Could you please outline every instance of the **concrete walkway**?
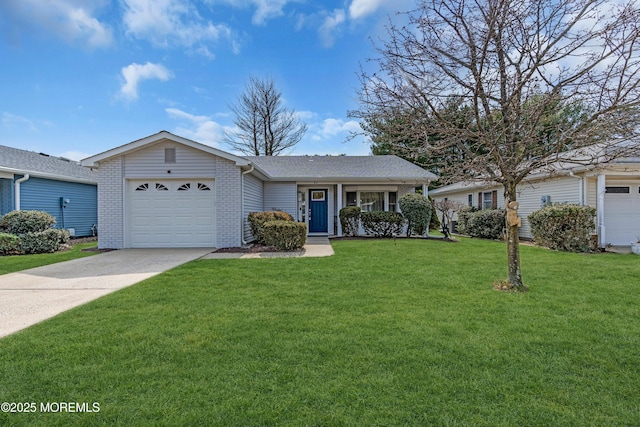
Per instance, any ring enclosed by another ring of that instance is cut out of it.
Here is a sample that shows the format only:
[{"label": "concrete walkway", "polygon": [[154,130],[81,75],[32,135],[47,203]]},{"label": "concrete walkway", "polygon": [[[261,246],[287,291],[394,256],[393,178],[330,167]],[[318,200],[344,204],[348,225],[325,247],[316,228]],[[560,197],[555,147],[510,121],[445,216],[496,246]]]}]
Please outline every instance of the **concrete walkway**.
[{"label": "concrete walkway", "polygon": [[333,255],[334,252],[330,243],[328,237],[317,237],[308,237],[305,245],[301,250],[288,252],[269,252],[249,253],[215,252],[205,255],[202,259],[245,259],[268,258],[281,258],[304,257],[324,257]]},{"label": "concrete walkway", "polygon": [[156,275],[182,264],[202,257],[211,252],[214,248],[199,248],[195,249],[130,249],[114,251],[0,276],[0,337],[8,335],[68,310]]}]

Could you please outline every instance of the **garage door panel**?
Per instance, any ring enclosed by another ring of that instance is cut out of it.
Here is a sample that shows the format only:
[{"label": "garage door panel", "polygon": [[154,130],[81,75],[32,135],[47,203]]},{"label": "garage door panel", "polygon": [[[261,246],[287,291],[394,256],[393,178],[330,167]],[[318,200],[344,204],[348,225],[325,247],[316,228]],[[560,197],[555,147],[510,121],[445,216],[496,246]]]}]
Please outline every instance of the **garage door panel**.
[{"label": "garage door panel", "polygon": [[[128,200],[129,246],[134,247],[211,247],[215,246],[215,212],[214,181],[210,180],[136,180],[129,182]],[[198,183],[205,183],[209,191],[199,191]],[[167,189],[157,192],[157,188]],[[144,192],[146,182],[148,189]]]},{"label": "garage door panel", "polygon": [[[605,224],[605,238],[606,242],[614,245],[627,245],[636,240],[640,231],[640,199],[639,189],[637,184],[630,183],[626,185],[629,189],[629,193],[606,193],[604,214]],[[624,186],[620,184],[616,184],[617,187]]]}]

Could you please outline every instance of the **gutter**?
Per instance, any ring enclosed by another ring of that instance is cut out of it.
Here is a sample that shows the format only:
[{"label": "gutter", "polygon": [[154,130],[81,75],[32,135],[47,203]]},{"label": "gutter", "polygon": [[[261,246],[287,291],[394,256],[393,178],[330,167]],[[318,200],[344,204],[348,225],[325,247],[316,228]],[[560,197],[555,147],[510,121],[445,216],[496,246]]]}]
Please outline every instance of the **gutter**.
[{"label": "gutter", "polygon": [[21,201],[20,192],[20,184],[30,179],[30,175],[29,174],[25,174],[22,178],[18,179],[14,182],[14,186],[15,190],[14,192],[15,202],[15,210],[18,211],[20,210],[20,199]]},{"label": "gutter", "polygon": [[253,164],[251,164],[250,169],[241,173],[241,221],[240,225],[241,235],[241,241],[242,245],[246,245],[247,243],[244,237],[244,195],[244,176],[249,173],[254,172],[255,168]]}]

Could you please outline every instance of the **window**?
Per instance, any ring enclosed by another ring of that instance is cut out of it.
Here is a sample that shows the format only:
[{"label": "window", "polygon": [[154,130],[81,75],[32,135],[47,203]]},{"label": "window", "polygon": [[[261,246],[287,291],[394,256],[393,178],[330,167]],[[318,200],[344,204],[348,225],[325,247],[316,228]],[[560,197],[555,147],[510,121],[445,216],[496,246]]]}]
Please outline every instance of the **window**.
[{"label": "window", "polygon": [[490,192],[483,192],[482,197],[482,209],[489,209],[493,208],[493,192],[489,191]]},{"label": "window", "polygon": [[189,191],[191,187],[190,183],[186,183],[178,187],[178,191]]},{"label": "window", "polygon": [[391,211],[395,212],[397,209],[397,192],[389,192],[388,194],[389,200],[388,205],[389,203],[389,207],[388,210]]},{"label": "window", "polygon": [[209,191],[211,190],[210,187],[205,184],[201,183],[198,183],[197,186],[198,190],[201,191]]},{"label": "window", "polygon": [[607,186],[606,189],[606,193],[621,194],[629,194],[630,192],[630,187],[626,186]]},{"label": "window", "polygon": [[473,206],[473,196],[474,195],[470,194],[468,196],[468,206],[471,207]]},{"label": "window", "polygon": [[316,201],[318,202],[325,201],[325,191],[312,191],[311,194],[311,201]]},{"label": "window", "polygon": [[357,206],[357,192],[346,192],[346,206]]},{"label": "window", "polygon": [[164,185],[160,183],[156,183],[155,186],[156,190],[159,191],[168,191],[168,188]]},{"label": "window", "polygon": [[385,192],[360,192],[360,202],[361,212],[385,211]]},{"label": "window", "polygon": [[140,185],[134,190],[137,191],[147,191],[149,188],[149,184],[147,183],[145,183]]}]

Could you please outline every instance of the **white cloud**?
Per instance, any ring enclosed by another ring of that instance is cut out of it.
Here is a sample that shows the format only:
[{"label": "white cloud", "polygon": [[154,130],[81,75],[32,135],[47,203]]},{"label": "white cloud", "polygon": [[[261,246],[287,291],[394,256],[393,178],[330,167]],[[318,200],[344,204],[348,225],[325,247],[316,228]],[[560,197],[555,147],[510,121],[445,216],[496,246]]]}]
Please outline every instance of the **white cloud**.
[{"label": "white cloud", "polygon": [[21,128],[26,129],[30,131],[36,131],[37,127],[35,122],[25,117],[5,112],[3,112],[2,117],[0,121],[3,127],[12,128]]},{"label": "white cloud", "polygon": [[[205,47],[201,46],[201,43],[216,42],[223,38],[232,39],[232,30],[224,24],[215,25],[210,21],[205,21],[192,3],[185,0],[123,0],[125,11],[123,18],[126,32],[134,37],[147,40],[156,46],[167,47],[171,46],[198,47],[198,52],[210,57],[212,53]],[[237,50],[237,43],[233,40],[233,49]]]},{"label": "white cloud", "polygon": [[257,9],[252,18],[252,23],[259,25],[263,25],[266,20],[273,18],[278,17],[283,15],[283,8],[288,2],[288,0],[253,0],[252,2],[257,8]]},{"label": "white cloud", "polygon": [[180,121],[182,123],[176,128],[175,133],[198,142],[215,147],[220,147],[225,137],[225,134],[232,129],[214,121],[210,116],[194,115],[175,108],[166,108],[165,110],[170,118]]},{"label": "white cloud", "polygon": [[[385,0],[353,0],[349,8],[349,14],[351,19],[356,19],[364,17],[372,14],[378,10],[385,2]],[[392,3],[395,1],[392,0],[388,3]]]},{"label": "white cloud", "polygon": [[361,127],[357,121],[345,121],[341,119],[330,118],[324,120],[321,126],[320,130],[319,135],[323,137],[330,137],[335,136],[342,133],[357,132],[361,131]]},{"label": "white cloud", "polygon": [[335,9],[332,14],[326,17],[323,23],[318,30],[318,33],[324,47],[330,47],[334,45],[335,39],[335,33],[344,22],[346,18],[345,11],[342,9]]},{"label": "white cloud", "polygon": [[70,41],[81,42],[92,48],[109,46],[113,41],[112,29],[93,16],[95,10],[105,2],[85,0],[52,0],[48,1],[36,0],[2,0],[0,4],[0,15],[10,16],[5,20],[15,32],[39,30],[43,30],[52,33],[65,40]]},{"label": "white cloud", "polygon": [[119,92],[127,99],[132,100],[138,98],[138,85],[142,80],[155,79],[166,81],[173,77],[172,73],[162,65],[148,62],[143,65],[134,63],[122,68],[122,75],[125,81]]}]

